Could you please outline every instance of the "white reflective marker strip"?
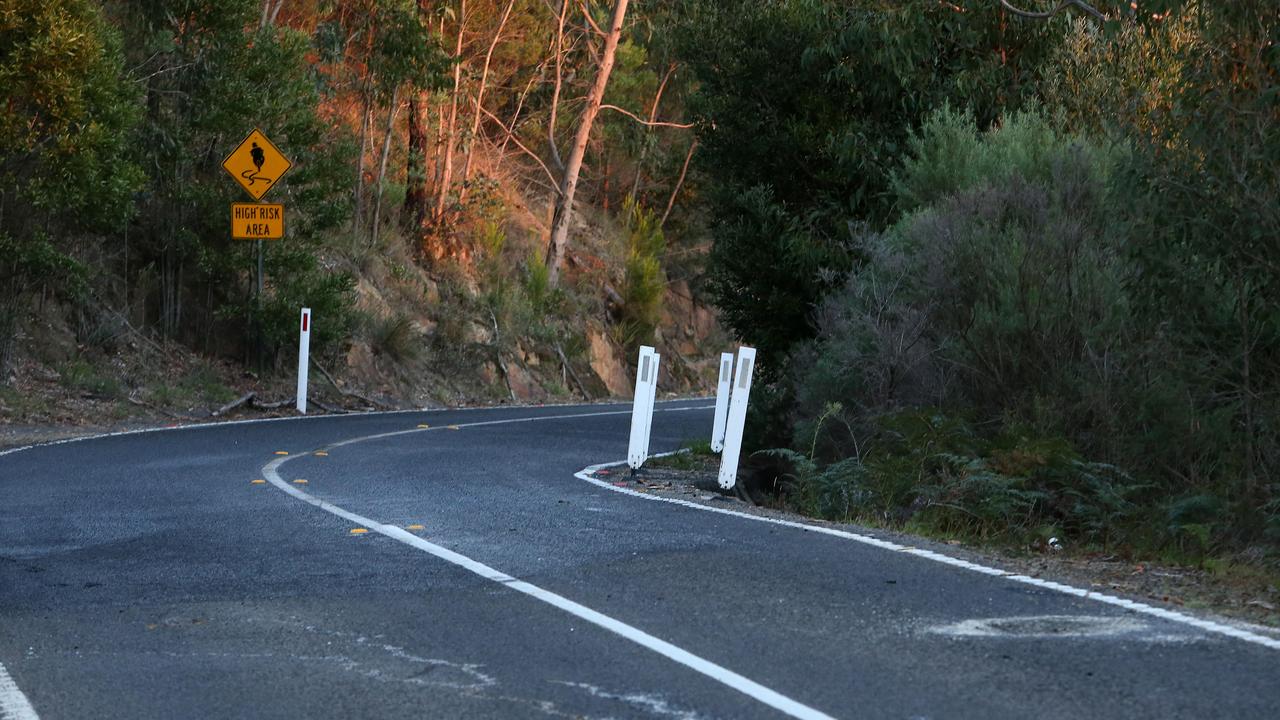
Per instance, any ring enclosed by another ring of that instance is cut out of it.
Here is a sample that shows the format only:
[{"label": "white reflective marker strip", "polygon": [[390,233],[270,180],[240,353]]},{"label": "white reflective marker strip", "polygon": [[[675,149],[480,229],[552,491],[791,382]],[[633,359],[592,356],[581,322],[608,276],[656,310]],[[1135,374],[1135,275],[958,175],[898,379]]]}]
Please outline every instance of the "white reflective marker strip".
[{"label": "white reflective marker strip", "polygon": [[[620,636],[748,696],[789,716],[803,720],[835,720],[830,716],[792,699],[743,676],[634,627],[555,593],[516,578],[461,554],[425,540],[396,526],[383,524],[313,496],[286,482],[277,472],[283,464],[305,454],[277,458],[262,468],[263,477],[278,489],[295,498],[363,527],[406,544],[482,577],[534,598]],[[499,420],[460,425],[460,428],[610,415],[626,415],[629,411],[564,415],[549,417]],[[412,429],[351,439],[331,446],[335,447],[431,430],[427,429]],[[669,412],[705,410],[709,407],[665,409]]]},{"label": "white reflective marker strip", "polygon": [[655,351],[652,355],[653,363],[653,370],[652,381],[649,387],[649,395],[646,408],[646,420],[643,444],[641,450],[643,461],[648,461],[653,419],[656,401],[656,390],[660,374],[661,362],[661,355]]},{"label": "white reflective marker strip", "polygon": [[0,719],[7,720],[38,720],[38,716],[25,694],[21,691],[2,663],[0,663]]},{"label": "white reflective marker strip", "polygon": [[639,469],[647,458],[647,435],[650,419],[652,395],[650,388],[654,380],[655,351],[651,346],[643,345],[639,349],[636,380],[632,404],[632,414],[628,450],[628,463],[632,469]]},{"label": "white reflective marker strip", "polygon": [[718,478],[718,485],[724,489],[732,489],[736,483],[736,477],[743,440],[746,416],[756,355],[756,349],[741,345],[738,352],[736,372],[730,398],[725,435]]},{"label": "white reflective marker strip", "polygon": [[300,319],[300,333],[296,398],[296,408],[300,414],[306,415],[307,410],[307,401],[309,362],[309,351],[311,328],[311,308],[302,308]]},{"label": "white reflective marker strip", "polygon": [[713,452],[723,451],[732,380],[734,357],[733,353],[722,353],[720,361],[720,371],[717,389],[712,435],[710,446]]},{"label": "white reflective marker strip", "polygon": [[815,525],[750,514],[732,510],[707,506],[687,500],[641,493],[629,488],[616,486],[593,478],[592,474],[601,469],[615,467],[624,463],[614,462],[594,465],[576,473],[575,477],[605,489],[646,500],[669,503],[705,512],[715,513],[833,536],[887,550],[920,557],[950,566],[1107,604],[1270,648],[1280,651],[1280,639],[1223,623],[1200,618],[1131,600],[978,564],[933,551],[907,546],[861,534]]}]

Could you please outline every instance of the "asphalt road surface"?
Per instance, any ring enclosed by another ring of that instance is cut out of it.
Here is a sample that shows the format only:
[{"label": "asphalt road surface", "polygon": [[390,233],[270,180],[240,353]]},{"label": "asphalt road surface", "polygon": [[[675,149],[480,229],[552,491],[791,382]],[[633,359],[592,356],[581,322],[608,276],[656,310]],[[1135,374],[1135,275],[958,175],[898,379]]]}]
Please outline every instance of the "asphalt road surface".
[{"label": "asphalt road surface", "polygon": [[[1280,642],[1105,602],[846,537],[628,495],[574,476],[587,465],[625,458],[630,406],[585,406],[382,414],[219,425],[42,446],[0,456],[0,718],[673,718],[1280,718]],[[661,403],[652,425],[655,452],[710,433],[708,402]]]}]

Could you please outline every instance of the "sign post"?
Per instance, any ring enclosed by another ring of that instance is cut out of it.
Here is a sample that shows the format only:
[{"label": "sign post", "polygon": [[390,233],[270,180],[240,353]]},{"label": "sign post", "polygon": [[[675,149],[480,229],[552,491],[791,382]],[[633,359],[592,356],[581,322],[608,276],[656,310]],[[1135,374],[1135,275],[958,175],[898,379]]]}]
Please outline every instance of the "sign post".
[{"label": "sign post", "polygon": [[724,440],[732,383],[734,357],[733,353],[722,353],[720,361],[720,370],[717,391],[712,436],[710,447],[713,452],[721,452],[724,447]]},{"label": "sign post", "polygon": [[647,458],[647,438],[649,418],[649,410],[653,396],[653,391],[650,386],[654,384],[656,377],[656,352],[651,346],[641,346],[639,353],[631,423],[628,456],[628,463],[633,471],[638,470]]},{"label": "sign post", "polygon": [[[284,234],[283,205],[260,204],[262,197],[275,186],[281,177],[291,168],[292,164],[283,154],[259,129],[255,128],[223,161],[222,167],[253,199],[256,203],[233,203],[231,209],[232,239],[256,240],[257,260],[255,287],[257,309],[260,315],[264,286],[264,239],[282,239]],[[259,368],[264,364],[262,339],[256,337]],[[260,331],[255,329],[255,335],[260,335]]]},{"label": "sign post", "polygon": [[296,406],[299,413],[305,415],[307,411],[307,397],[309,366],[309,351],[311,328],[311,308],[302,308],[301,313],[298,364],[297,393]]},{"label": "sign post", "polygon": [[748,347],[741,347],[738,352],[736,375],[734,380],[727,418],[727,424],[718,479],[719,485],[722,489],[732,489],[736,483],[736,476],[744,432],[746,414],[754,366],[756,349]]}]

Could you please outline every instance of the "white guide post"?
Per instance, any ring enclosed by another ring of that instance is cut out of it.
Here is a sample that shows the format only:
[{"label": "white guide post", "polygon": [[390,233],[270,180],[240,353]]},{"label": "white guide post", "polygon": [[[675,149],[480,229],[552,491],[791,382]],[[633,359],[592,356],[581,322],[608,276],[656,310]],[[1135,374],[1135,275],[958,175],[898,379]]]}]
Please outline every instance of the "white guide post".
[{"label": "white guide post", "polygon": [[642,463],[647,460],[649,451],[653,416],[654,414],[656,402],[656,390],[660,374],[661,355],[655,352],[652,356],[654,360],[652,382],[650,386],[650,393],[646,410],[646,423],[644,439],[641,450],[643,457]]},{"label": "white guide post", "polygon": [[710,446],[713,452],[723,451],[726,426],[732,383],[734,357],[733,353],[722,353],[720,361],[720,369],[717,390],[713,428]]},{"label": "white guide post", "polygon": [[309,349],[311,329],[311,308],[305,308],[301,309],[298,367],[297,392],[296,408],[300,414],[306,414],[307,408],[307,397],[309,362]]},{"label": "white guide post", "polygon": [[650,386],[654,384],[656,376],[655,349],[649,346],[641,346],[638,359],[636,383],[633,402],[628,457],[628,464],[634,470],[638,470],[646,459],[647,447],[643,447],[647,440],[649,409],[653,392]]},{"label": "white guide post", "polygon": [[755,348],[741,347],[738,354],[736,371],[729,406],[722,458],[718,479],[720,488],[732,489],[736,483],[736,476],[743,438],[744,428],[756,352]]}]

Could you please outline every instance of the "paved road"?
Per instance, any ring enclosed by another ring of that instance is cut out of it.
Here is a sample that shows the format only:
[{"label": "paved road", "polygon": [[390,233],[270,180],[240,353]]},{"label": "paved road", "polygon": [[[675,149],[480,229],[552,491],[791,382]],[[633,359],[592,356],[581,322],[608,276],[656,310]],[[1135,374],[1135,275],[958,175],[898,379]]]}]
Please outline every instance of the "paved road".
[{"label": "paved road", "polygon": [[[842,538],[610,492],[574,476],[583,466],[625,456],[629,408],[597,406],[391,414],[304,419],[120,436],[30,449],[0,459],[0,716],[46,718],[783,718],[1280,718],[1280,650],[1188,625]],[[661,404],[653,428],[655,450],[706,434],[711,417],[701,401]],[[979,621],[1011,617],[993,627]]]}]

